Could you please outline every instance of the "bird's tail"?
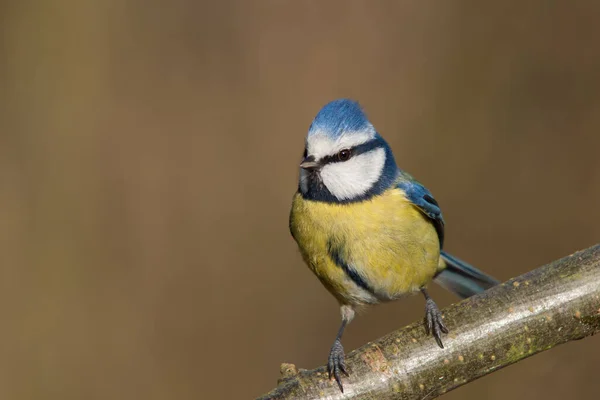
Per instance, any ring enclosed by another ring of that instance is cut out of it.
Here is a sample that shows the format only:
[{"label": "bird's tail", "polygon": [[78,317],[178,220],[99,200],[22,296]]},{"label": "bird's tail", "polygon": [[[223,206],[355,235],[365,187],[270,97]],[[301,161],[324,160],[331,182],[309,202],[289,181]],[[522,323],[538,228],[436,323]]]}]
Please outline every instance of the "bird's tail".
[{"label": "bird's tail", "polygon": [[463,261],[443,251],[441,251],[441,261],[445,268],[435,277],[435,281],[444,288],[463,298],[469,297],[486,290],[500,283],[494,278],[487,275]]}]

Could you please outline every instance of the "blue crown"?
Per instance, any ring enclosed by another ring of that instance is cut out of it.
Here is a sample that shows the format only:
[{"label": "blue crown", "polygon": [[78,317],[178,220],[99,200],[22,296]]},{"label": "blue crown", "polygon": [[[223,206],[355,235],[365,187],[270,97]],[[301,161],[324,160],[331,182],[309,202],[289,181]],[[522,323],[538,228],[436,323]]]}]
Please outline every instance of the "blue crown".
[{"label": "blue crown", "polygon": [[358,102],[348,99],[338,99],[326,104],[319,112],[314,119],[308,131],[309,136],[317,132],[323,133],[335,139],[342,135],[344,132],[353,131],[361,131],[367,129],[374,129],[360,106]]}]

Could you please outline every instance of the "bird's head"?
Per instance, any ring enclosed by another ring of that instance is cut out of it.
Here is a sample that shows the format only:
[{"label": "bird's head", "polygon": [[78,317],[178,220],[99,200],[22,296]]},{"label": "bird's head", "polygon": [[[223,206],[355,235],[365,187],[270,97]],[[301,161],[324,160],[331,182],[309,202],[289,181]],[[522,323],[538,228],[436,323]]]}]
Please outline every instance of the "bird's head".
[{"label": "bird's head", "polygon": [[357,102],[346,99],[339,99],[326,104],[315,117],[308,131],[303,159],[300,165],[300,178],[299,189],[302,196],[311,200],[340,203],[344,203],[365,200],[381,193],[392,185],[397,176],[398,172],[390,147],[376,131]]}]

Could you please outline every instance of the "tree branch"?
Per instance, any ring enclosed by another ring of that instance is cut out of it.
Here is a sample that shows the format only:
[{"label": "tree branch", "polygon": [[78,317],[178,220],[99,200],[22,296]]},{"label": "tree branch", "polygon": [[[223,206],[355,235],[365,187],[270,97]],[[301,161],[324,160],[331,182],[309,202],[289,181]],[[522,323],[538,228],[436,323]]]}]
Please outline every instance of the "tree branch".
[{"label": "tree branch", "polygon": [[422,320],[387,335],[348,354],[346,359],[351,375],[343,380],[345,392],[341,393],[334,381],[329,381],[325,367],[309,370],[297,370],[293,364],[282,364],[278,387],[259,399],[312,399],[316,398],[339,399],[431,399],[494,371],[560,344],[590,336],[600,331],[600,244],[571,255],[506,282],[479,295],[466,299],[443,310],[445,323],[451,332],[444,339],[445,349],[438,348],[433,338],[426,335]]}]

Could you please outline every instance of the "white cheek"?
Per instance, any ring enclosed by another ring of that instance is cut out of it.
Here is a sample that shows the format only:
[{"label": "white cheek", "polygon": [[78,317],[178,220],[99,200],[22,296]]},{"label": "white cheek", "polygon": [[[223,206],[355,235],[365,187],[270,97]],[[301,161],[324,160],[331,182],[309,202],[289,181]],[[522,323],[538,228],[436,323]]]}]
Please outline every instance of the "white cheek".
[{"label": "white cheek", "polygon": [[356,156],[345,162],[341,162],[331,163],[324,166],[321,172],[321,176],[324,184],[332,194],[339,200],[348,200],[365,194],[379,179],[382,173],[386,158],[385,151],[383,148],[379,148]]}]

